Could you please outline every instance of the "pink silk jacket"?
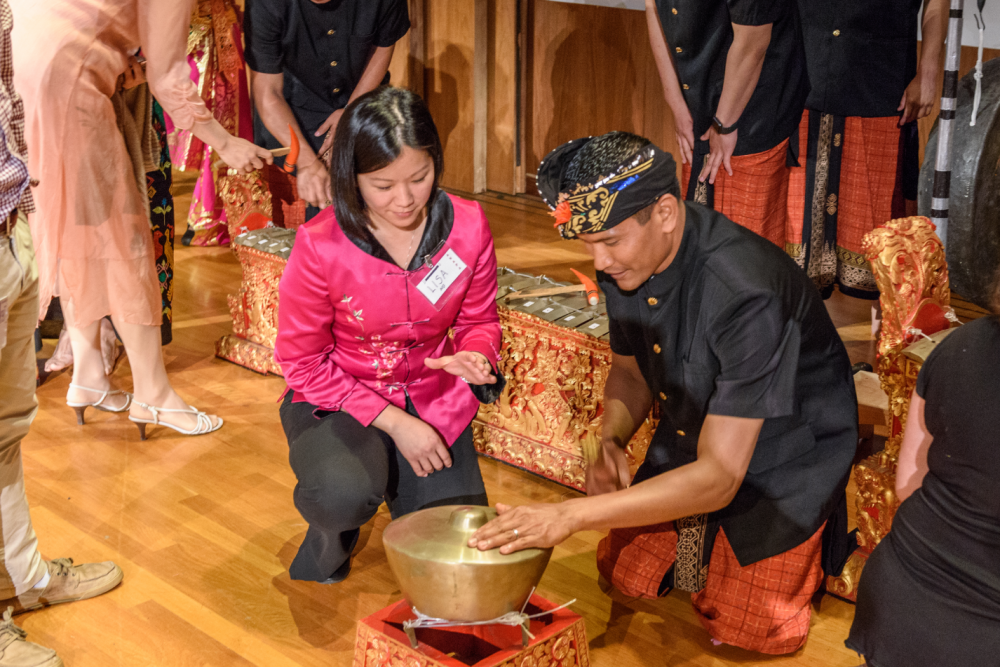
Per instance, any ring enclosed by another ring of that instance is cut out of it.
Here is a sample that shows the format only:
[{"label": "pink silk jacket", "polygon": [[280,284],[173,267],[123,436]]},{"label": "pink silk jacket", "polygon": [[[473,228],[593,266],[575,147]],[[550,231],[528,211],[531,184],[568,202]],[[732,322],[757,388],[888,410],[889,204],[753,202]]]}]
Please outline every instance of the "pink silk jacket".
[{"label": "pink silk jacket", "polygon": [[297,231],[295,244],[280,284],[279,328],[274,353],[296,402],[308,402],[322,410],[345,411],[367,427],[390,403],[404,409],[408,393],[421,419],[435,427],[450,447],[475,416],[480,402],[458,376],[425,367],[424,360],[466,350],[481,352],[496,366],[502,336],[495,301],[497,292],[496,259],[489,224],[479,204],[441,193],[452,200],[454,223],[444,245],[431,258],[435,265],[451,249],[467,267],[434,306],[416,287],[431,269],[425,264],[413,272],[368,254],[347,238],[336,221],[333,206],[326,209]]}]

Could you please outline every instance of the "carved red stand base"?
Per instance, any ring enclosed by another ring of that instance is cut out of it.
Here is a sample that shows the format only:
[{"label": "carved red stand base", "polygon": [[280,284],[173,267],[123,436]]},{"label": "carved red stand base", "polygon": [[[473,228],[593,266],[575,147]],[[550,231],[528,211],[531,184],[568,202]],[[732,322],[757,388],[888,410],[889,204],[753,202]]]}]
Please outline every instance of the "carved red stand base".
[{"label": "carved red stand base", "polygon": [[[530,621],[530,631],[534,636],[525,648],[522,644],[522,629],[518,626],[493,625],[416,629],[418,648],[412,648],[403,627],[403,622],[415,618],[405,599],[358,622],[353,667],[536,667],[544,664],[550,667],[590,667],[584,619],[568,609],[561,609]],[[558,606],[534,594],[525,612],[530,615],[553,609]]]}]

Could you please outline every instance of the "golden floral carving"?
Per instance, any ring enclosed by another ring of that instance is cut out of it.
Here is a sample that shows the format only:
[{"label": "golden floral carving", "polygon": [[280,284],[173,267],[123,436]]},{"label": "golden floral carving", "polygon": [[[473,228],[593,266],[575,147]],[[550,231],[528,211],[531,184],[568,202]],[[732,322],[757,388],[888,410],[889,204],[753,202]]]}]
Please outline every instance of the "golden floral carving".
[{"label": "golden floral carving", "polygon": [[867,559],[867,552],[859,550],[851,554],[840,576],[827,578],[827,591],[832,594],[848,600],[855,600],[861,572]]},{"label": "golden floral carving", "polygon": [[890,530],[899,502],[895,492],[897,462],[909,403],[920,366],[902,354],[907,344],[907,330],[918,309],[929,301],[949,310],[950,294],[944,249],[930,221],[920,216],[893,220],[867,234],[863,243],[864,254],[871,265],[879,289],[883,313],[882,328],[878,344],[877,369],[883,389],[888,396],[890,437],[883,451],[869,457],[855,467],[856,497],[859,551],[852,555],[840,577],[829,579],[831,593],[854,600],[858,580],[868,554]]},{"label": "golden floral carving", "polygon": [[246,175],[230,168],[218,181],[218,188],[227,217],[230,235],[233,239],[240,234],[251,229],[258,229],[267,225],[272,219],[272,198],[262,171],[254,171]]},{"label": "golden floral carving", "polygon": [[254,371],[265,374],[283,375],[280,366],[274,359],[273,349],[261,346],[233,335],[227,335],[216,342],[216,356],[227,360]]},{"label": "golden floral carving", "polygon": [[894,423],[890,424],[892,435],[885,449],[893,458],[897,456],[912,387],[908,382],[902,350],[906,345],[906,328],[921,303],[930,300],[947,309],[950,303],[950,293],[944,249],[936,234],[934,225],[924,217],[915,216],[893,220],[867,234],[863,243],[863,250],[872,267],[881,295],[880,299],[883,312],[882,329],[878,346],[878,371],[883,389],[889,397],[890,409]]},{"label": "golden floral carving", "polygon": [[[500,313],[503,334],[500,368],[507,378],[507,386],[496,403],[482,406],[474,423],[474,441],[479,452],[580,490],[585,490],[585,451],[598,451],[600,437],[603,389],[610,369],[611,353],[607,342],[575,330],[555,325],[533,315],[501,307]],[[633,473],[644,458],[656,424],[647,418],[626,451]]]},{"label": "golden floral carving", "polygon": [[[589,654],[584,622],[581,617],[573,624],[541,642],[527,647],[501,663],[497,663],[497,667],[590,667]],[[358,624],[353,663],[353,667],[443,667],[441,662],[426,656],[421,651],[390,639],[362,621]]]}]

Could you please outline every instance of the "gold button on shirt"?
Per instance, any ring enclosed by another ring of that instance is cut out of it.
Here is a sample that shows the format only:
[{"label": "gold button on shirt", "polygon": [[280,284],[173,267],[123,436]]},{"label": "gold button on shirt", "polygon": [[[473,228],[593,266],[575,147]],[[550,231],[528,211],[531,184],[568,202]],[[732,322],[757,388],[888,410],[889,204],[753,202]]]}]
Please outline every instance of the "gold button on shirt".
[{"label": "gold button on shirt", "polygon": [[335,67],[338,65],[337,61],[333,61],[330,63],[331,67]]},{"label": "gold button on shirt", "polygon": [[660,399],[665,401],[666,399],[667,401],[667,396],[664,392],[660,392],[659,395]]},{"label": "gold button on shirt", "polygon": [[686,435],[686,433],[682,430],[677,430],[677,435],[682,436],[682,437]]},{"label": "gold button on shirt", "polygon": [[656,306],[658,303],[658,299],[654,297],[650,297],[647,299],[647,303],[651,306]]},{"label": "gold button on shirt", "polygon": [[661,348],[658,344],[654,344],[652,348],[655,354],[659,354],[661,352]]},{"label": "gold button on shirt", "polygon": [[833,31],[833,36],[840,36],[841,32],[839,29]]}]

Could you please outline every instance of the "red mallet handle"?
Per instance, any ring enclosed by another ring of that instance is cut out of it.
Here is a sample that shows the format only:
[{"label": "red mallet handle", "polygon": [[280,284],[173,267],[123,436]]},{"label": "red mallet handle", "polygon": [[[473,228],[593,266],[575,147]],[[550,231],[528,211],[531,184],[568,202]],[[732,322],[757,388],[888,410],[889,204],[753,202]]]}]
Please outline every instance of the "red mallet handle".
[{"label": "red mallet handle", "polygon": [[291,136],[289,153],[284,163],[283,168],[286,173],[292,174],[295,170],[296,165],[300,150],[299,139],[289,123],[289,129]]},{"label": "red mallet handle", "polygon": [[577,277],[586,290],[586,294],[588,302],[591,306],[596,306],[599,302],[598,288],[594,281],[585,275],[575,269],[570,269]]}]

